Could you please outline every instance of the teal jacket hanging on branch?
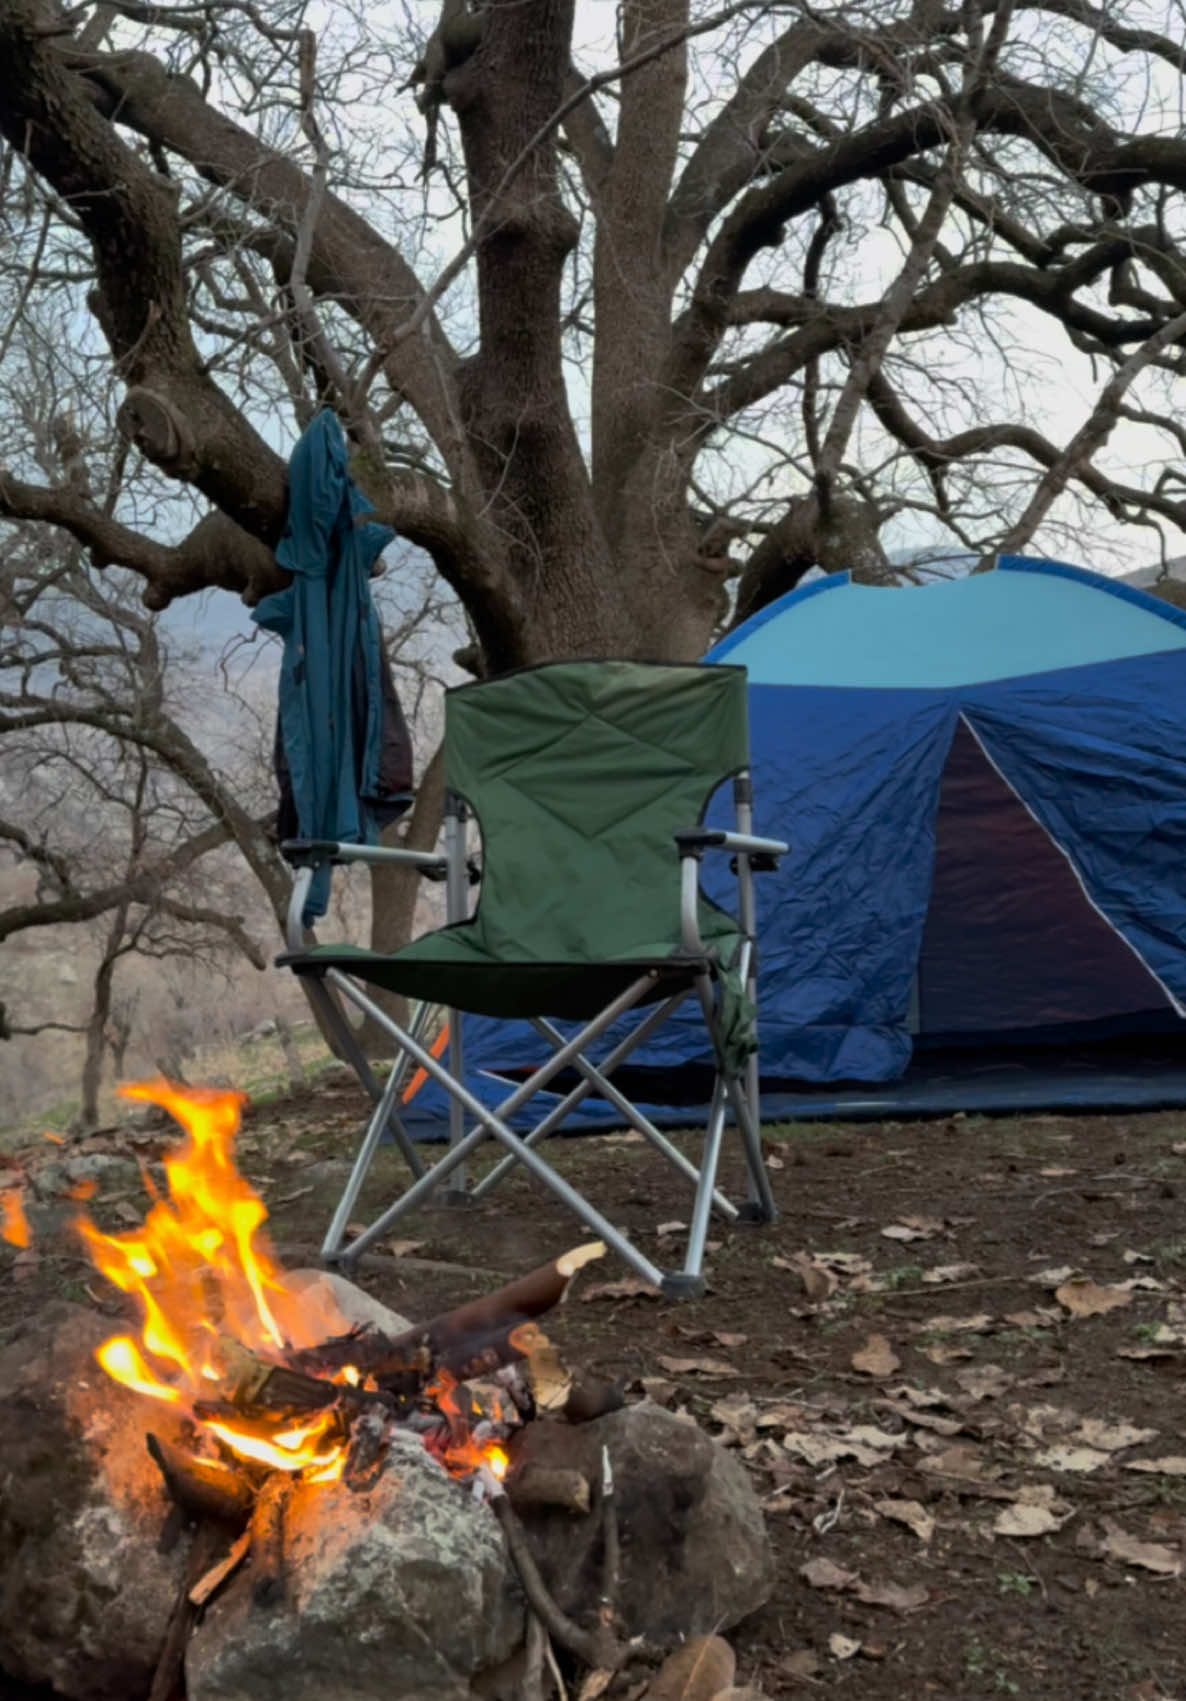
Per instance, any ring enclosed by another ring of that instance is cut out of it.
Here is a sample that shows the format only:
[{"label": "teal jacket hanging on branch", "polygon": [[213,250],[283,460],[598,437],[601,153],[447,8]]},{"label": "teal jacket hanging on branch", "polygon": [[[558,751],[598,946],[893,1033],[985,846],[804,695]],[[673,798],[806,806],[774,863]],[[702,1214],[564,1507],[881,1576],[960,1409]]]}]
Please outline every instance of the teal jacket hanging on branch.
[{"label": "teal jacket hanging on branch", "polygon": [[[369,583],[374,563],[396,534],[367,517],[375,510],[349,476],[347,444],[337,416],[322,410],[303,433],[289,461],[289,516],[275,558],[293,577],[292,586],[263,598],[254,612],[255,623],[283,639],[276,745],[276,766],[282,794],[278,836],[330,839],[342,842],[375,842],[381,827],[405,809],[412,780],[411,743],[392,681]],[[322,866],[315,875],[303,916],[306,926],[326,911],[331,869]]]}]

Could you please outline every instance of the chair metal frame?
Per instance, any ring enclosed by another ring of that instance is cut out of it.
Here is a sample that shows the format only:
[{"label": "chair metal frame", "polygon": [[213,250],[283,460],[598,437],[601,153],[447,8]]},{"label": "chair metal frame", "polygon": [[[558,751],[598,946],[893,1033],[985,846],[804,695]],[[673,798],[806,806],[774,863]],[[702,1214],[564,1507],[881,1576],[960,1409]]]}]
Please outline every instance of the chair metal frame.
[{"label": "chair metal frame", "polygon": [[[691,983],[656,1004],[598,1065],[584,1055],[585,1048],[651,992],[658,971],[646,970],[569,1040],[543,1015],[530,1021],[554,1053],[492,1111],[466,1088],[462,1013],[450,1009],[448,1065],[434,1057],[427,1043],[433,1008],[423,1004],[408,1027],[396,1022],[352,976],[332,966],[320,977],[303,977],[324,1024],[374,1103],[351,1173],[320,1250],[323,1261],[350,1266],[404,1215],[438,1194],[442,1202],[458,1204],[484,1198],[521,1162],[643,1279],[671,1296],[695,1296],[704,1292],[703,1257],[712,1211],[729,1221],[772,1222],[778,1217],[761,1151],[758,1055],[750,1054],[744,1075],[728,1076],[718,1061],[699,1169],[615,1085],[610,1076],[694,991],[715,1045],[718,1031],[714,974],[695,972]],[[696,1188],[682,1271],[662,1271],[558,1173],[534,1148],[594,1092],[605,1100]],[[679,862],[681,935],[686,952],[705,958],[698,917],[700,862],[705,853],[722,851],[732,856],[738,880],[738,919],[742,936],[740,975],[756,1007],[755,872],[774,869],[788,845],[752,834],[752,788],[747,770],[734,776],[735,832],[698,828],[675,834]],[[472,867],[466,849],[467,806],[452,792],[446,799],[444,855],[391,847],[297,840],[281,846],[295,870],[287,927],[289,951],[301,953],[311,942],[300,918],[315,869],[326,862],[403,864],[446,883],[448,923],[466,920]],[[449,1148],[439,1161],[426,1170],[399,1114],[399,1093],[413,1065],[437,1082],[450,1097]],[[346,1244],[346,1232],[378,1145],[389,1131],[411,1170],[411,1185],[361,1233]],[[330,988],[379,1025],[399,1048],[390,1076],[380,1086]],[[747,1199],[735,1205],[716,1188],[716,1176],[729,1110],[740,1132],[747,1173]],[[505,1121],[567,1067],[582,1077],[527,1135],[516,1134]],[[507,1153],[474,1188],[468,1188],[466,1162],[480,1143],[493,1136]]]}]

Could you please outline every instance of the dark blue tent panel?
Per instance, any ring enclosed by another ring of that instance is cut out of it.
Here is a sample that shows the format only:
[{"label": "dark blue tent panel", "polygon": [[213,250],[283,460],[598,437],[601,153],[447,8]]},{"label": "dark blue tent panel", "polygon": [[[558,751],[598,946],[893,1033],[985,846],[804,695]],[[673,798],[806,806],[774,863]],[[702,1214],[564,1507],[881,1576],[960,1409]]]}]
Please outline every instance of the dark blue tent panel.
[{"label": "dark blue tent panel", "polygon": [[[1035,1103],[1094,1090],[1073,1059],[1078,1041],[1169,1032],[1157,1056],[1182,1061],[1169,1101],[1186,1103],[1186,615],[1140,592],[1060,563],[1004,559],[993,573],[907,589],[858,586],[838,575],[781,599],[731,635],[709,657],[749,668],[756,823],[793,846],[779,873],[759,882],[763,1088],[794,1100],[770,1100],[766,1113],[862,1099],[852,1084],[895,1084],[933,1109],[972,1107],[990,1046],[1042,1046],[1044,1089],[1031,1071]],[[674,1022],[639,1057],[659,1115],[679,1121],[672,1099],[700,1094],[712,1068],[695,1024]],[[467,1059],[476,1091],[494,1103],[544,1053],[530,1030],[473,1022]],[[1113,1070],[1098,1102],[1132,1102],[1132,1063]],[[1026,1103],[1020,1058],[988,1097]],[[729,876],[706,863],[705,881],[712,895],[729,902]],[[585,1126],[613,1123],[610,1107],[588,1103]],[[444,1112],[428,1088],[417,1116],[430,1123]],[[894,1100],[892,1091],[864,1096],[870,1104]]]}]

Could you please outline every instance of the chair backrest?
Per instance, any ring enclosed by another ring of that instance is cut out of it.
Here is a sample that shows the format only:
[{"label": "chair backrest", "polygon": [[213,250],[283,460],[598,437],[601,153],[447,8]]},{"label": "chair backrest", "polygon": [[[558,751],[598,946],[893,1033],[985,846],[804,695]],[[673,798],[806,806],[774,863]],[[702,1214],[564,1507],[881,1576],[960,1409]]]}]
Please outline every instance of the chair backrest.
[{"label": "chair backrest", "polygon": [[[674,666],[626,661],[577,661],[544,665],[449,691],[446,704],[446,782],[473,807],[483,834],[483,881],[474,927],[491,955],[507,960],[597,962],[638,955],[665,955],[679,944],[679,877],[674,832],[697,825],[721,781],[749,765],[746,673],[742,667]],[[726,932],[730,918],[706,905],[709,934]]]}]

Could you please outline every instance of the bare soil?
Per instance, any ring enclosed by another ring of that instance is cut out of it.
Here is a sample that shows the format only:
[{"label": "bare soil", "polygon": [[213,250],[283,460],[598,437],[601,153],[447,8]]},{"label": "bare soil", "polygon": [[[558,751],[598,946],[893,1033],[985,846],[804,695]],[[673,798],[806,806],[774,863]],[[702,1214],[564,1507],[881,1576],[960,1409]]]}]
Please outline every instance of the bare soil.
[{"label": "bare soil", "polygon": [[[593,1267],[547,1327],[570,1361],[687,1411],[745,1457],[767,1509],[780,1564],[773,1600],[731,1634],[743,1679],[771,1697],[823,1694],[887,1701],[908,1695],[1152,1701],[1186,1694],[1182,1561],[1186,1548],[1186,1439],[1182,1434],[1186,1323],[1186,1116],[1160,1113],[768,1129],[768,1155],[783,1217],[776,1226],[723,1232],[709,1257],[710,1294],[679,1306],[640,1295],[595,1294],[625,1274],[618,1266]],[[541,1187],[516,1174],[486,1203],[466,1210],[432,1208],[400,1223],[386,1249],[362,1259],[356,1280],[414,1319],[469,1298],[588,1237]],[[330,1076],[311,1094],[247,1114],[240,1159],[269,1202],[276,1244],[288,1264],[312,1262],[344,1173],[364,1106],[352,1085]],[[550,1142],[547,1155],[660,1263],[672,1259],[678,1238],[657,1231],[688,1212],[685,1185],[640,1141],[611,1135]],[[20,1261],[0,1246],[0,1331],[50,1296],[107,1298],[67,1239]],[[402,1172],[395,1152],[383,1151],[358,1210],[364,1219],[389,1197]]]}]

